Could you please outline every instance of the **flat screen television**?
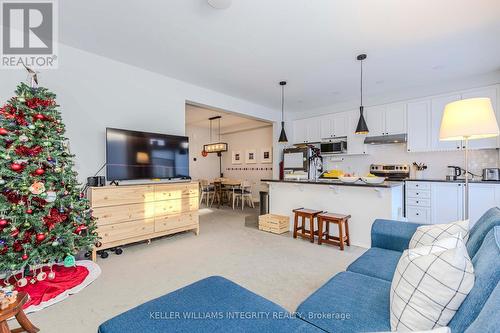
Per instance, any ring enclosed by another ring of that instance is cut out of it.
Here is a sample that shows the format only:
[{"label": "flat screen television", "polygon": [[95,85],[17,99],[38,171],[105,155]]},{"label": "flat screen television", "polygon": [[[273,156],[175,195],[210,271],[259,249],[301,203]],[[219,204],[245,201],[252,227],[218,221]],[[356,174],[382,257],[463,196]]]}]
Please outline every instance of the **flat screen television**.
[{"label": "flat screen television", "polygon": [[127,180],[152,179],[189,179],[189,144],[188,137],[143,132],[111,128],[106,128],[106,176],[108,181]]}]

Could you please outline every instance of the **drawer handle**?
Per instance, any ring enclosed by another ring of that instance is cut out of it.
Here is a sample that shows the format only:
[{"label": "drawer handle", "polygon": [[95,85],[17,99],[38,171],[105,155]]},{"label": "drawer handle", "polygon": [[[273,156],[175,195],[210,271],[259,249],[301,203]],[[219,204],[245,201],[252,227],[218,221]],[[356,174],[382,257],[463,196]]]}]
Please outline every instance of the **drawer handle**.
[{"label": "drawer handle", "polygon": [[417,192],[416,195],[419,195],[419,192]]},{"label": "drawer handle", "polygon": [[417,199],[416,203],[418,204],[419,202]]},{"label": "drawer handle", "polygon": [[416,215],[418,216],[419,214],[417,211]]}]

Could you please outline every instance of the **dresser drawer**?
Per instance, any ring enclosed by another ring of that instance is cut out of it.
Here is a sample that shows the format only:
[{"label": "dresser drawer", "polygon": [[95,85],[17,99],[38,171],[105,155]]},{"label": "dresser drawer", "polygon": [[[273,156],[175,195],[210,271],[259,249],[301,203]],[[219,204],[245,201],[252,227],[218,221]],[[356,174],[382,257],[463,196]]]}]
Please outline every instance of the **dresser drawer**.
[{"label": "dresser drawer", "polygon": [[183,212],[196,211],[199,207],[198,197],[188,197],[188,198],[169,200],[155,202],[155,213],[154,211],[155,216],[162,216],[174,214],[179,214]]},{"label": "dresser drawer", "polygon": [[155,206],[154,202],[145,202],[147,203],[124,205],[104,207],[98,207],[93,209],[92,215],[98,219],[97,222],[98,226],[111,224],[131,221],[138,220],[142,220],[148,218],[154,218],[154,210]]},{"label": "dresser drawer", "polygon": [[406,217],[410,223],[411,222],[430,223],[431,219],[431,209],[429,208],[408,206],[406,210]]},{"label": "dresser drawer", "polygon": [[169,184],[159,185],[155,185],[155,201],[165,200],[186,198],[191,197],[197,197],[199,194],[199,187],[198,183],[190,183],[186,184],[182,184],[176,185]]},{"label": "dresser drawer", "polygon": [[432,206],[431,205],[431,203],[430,199],[422,198],[418,198],[408,197],[406,201],[406,205],[409,206],[428,207]]},{"label": "dresser drawer", "polygon": [[154,219],[147,219],[145,220],[135,221],[122,223],[112,224],[103,226],[99,226],[97,230],[103,244],[110,242],[124,240],[138,236],[149,234],[154,232]]},{"label": "dresser drawer", "polygon": [[408,199],[409,198],[430,198],[431,196],[431,192],[428,190],[419,190],[409,189],[406,191]]},{"label": "dresser drawer", "polygon": [[154,201],[154,186],[109,186],[105,187],[91,188],[90,203],[93,208],[120,205],[134,204]]},{"label": "dresser drawer", "polygon": [[198,225],[198,212],[189,213],[177,215],[171,215],[160,217],[155,219],[155,226],[154,228],[155,232],[160,232],[192,225],[193,226]]},{"label": "dresser drawer", "polygon": [[430,190],[431,188],[431,184],[427,182],[421,182],[407,181],[405,184],[407,189],[422,190]]}]

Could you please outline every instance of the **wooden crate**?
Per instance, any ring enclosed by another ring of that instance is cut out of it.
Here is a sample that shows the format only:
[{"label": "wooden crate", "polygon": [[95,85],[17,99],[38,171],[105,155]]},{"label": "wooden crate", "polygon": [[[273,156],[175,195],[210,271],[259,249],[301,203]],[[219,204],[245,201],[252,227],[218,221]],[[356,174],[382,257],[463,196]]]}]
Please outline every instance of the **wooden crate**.
[{"label": "wooden crate", "polygon": [[259,216],[259,229],[265,231],[277,234],[281,234],[289,231],[289,217],[275,214],[268,214]]}]

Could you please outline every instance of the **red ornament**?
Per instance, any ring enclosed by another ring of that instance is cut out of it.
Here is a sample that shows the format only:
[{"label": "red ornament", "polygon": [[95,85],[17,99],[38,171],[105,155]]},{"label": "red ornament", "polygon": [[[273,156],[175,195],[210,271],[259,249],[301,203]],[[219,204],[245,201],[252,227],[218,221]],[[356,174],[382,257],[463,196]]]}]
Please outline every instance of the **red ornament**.
[{"label": "red ornament", "polygon": [[36,236],[37,243],[38,242],[42,242],[46,237],[44,233],[38,233]]},{"label": "red ornament", "polygon": [[21,252],[23,249],[23,247],[20,241],[18,240],[16,240],[13,244],[13,250],[16,252]]},{"label": "red ornament", "polygon": [[26,212],[28,214],[32,214],[33,212],[33,210],[31,209],[27,209]]},{"label": "red ornament", "polygon": [[42,114],[36,114],[35,117],[37,120],[41,120],[45,119],[45,116]]},{"label": "red ornament", "polygon": [[8,225],[9,221],[6,219],[0,219],[0,228],[2,228]]},{"label": "red ornament", "polygon": [[21,171],[23,167],[22,166],[21,164],[17,163],[12,163],[11,165],[11,169],[16,172]]},{"label": "red ornament", "polygon": [[8,252],[8,248],[5,244],[1,250],[0,248],[0,255],[3,255]]},{"label": "red ornament", "polygon": [[35,174],[40,176],[44,174],[45,172],[46,171],[42,168],[39,168],[35,170]]},{"label": "red ornament", "polygon": [[19,234],[19,230],[16,228],[15,228],[11,231],[10,236],[13,237],[17,237]]},{"label": "red ornament", "polygon": [[29,257],[28,254],[27,255],[26,253],[22,255],[21,259],[24,261],[28,260]]},{"label": "red ornament", "polygon": [[0,128],[0,135],[4,135],[8,134],[8,130],[4,128]]}]

